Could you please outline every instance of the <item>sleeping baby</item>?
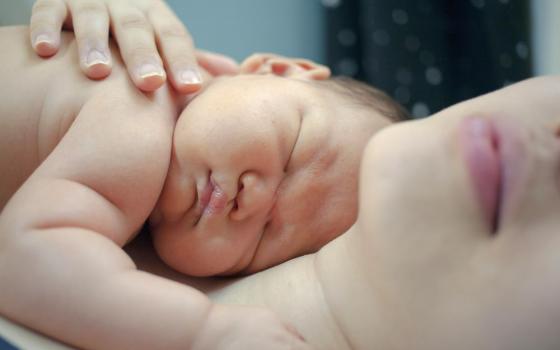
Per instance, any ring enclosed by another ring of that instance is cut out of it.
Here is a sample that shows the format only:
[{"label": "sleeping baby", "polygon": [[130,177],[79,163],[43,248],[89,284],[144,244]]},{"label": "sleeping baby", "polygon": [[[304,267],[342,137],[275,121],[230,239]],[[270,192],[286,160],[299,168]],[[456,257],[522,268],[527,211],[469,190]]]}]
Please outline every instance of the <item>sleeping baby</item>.
[{"label": "sleeping baby", "polygon": [[258,271],[300,255],[315,251],[351,226],[357,215],[357,180],[362,151],[371,135],[404,115],[403,110],[382,92],[350,80],[329,78],[329,69],[313,62],[270,55],[255,55],[243,62],[241,75],[216,78],[188,103],[165,86],[154,93],[144,94],[132,85],[121,62],[115,59],[112,76],[100,82],[93,82],[71,67],[76,58],[75,42],[71,34],[63,35],[59,54],[46,61],[37,58],[26,44],[27,27],[1,29],[0,44],[7,49],[0,54],[3,82],[0,139],[0,262],[0,315],[77,347],[108,349],[236,348],[231,341],[235,340],[239,349],[260,348],[276,349],[288,343],[299,349],[306,346],[297,333],[272,314],[260,309],[217,305],[194,289],[138,270],[121,247],[134,238],[141,226],[149,219],[154,245],[161,259],[178,271],[199,276],[238,274]]}]

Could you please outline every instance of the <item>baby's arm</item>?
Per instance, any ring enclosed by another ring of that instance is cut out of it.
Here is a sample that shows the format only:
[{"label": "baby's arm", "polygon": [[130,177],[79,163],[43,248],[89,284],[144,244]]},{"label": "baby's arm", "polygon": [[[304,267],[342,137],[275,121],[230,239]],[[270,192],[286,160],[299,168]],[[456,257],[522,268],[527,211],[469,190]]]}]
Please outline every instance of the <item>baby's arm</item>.
[{"label": "baby's arm", "polygon": [[0,294],[0,312],[25,325],[80,347],[109,349],[140,348],[158,348],[157,344],[168,344],[170,348],[178,348],[190,342],[210,311],[210,304],[204,296],[193,290],[135,270],[134,265],[120,248],[138,228],[149,212],[164,178],[169,155],[172,126],[171,118],[160,118],[154,104],[131,100],[128,96],[107,96],[87,102],[60,144],[19,190],[5,208],[0,218],[1,235]]},{"label": "baby's arm", "polygon": [[[222,346],[228,346],[227,337],[238,337],[243,340],[237,344],[250,348],[247,342],[259,338],[262,344],[275,342],[302,344],[278,319],[263,311],[246,314],[227,308],[214,306],[204,295],[188,287],[137,270],[121,247],[141,225],[157,199],[167,171],[174,115],[139,94],[133,96],[107,91],[86,103],[73,125],[56,148],[13,197],[0,215],[0,313],[17,322],[81,348],[96,349],[167,349],[220,348],[216,342],[225,342]],[[264,331],[252,337],[247,321],[251,319]]]}]

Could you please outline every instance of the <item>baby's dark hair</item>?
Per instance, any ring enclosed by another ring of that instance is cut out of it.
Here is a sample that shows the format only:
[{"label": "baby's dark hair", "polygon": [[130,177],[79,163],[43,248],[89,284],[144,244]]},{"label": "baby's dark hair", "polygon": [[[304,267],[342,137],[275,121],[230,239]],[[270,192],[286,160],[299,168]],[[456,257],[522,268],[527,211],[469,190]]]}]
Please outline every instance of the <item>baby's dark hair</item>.
[{"label": "baby's dark hair", "polygon": [[338,93],[345,95],[351,102],[368,109],[374,109],[393,122],[397,122],[410,119],[410,115],[405,108],[392,98],[382,91],[369,85],[351,78],[343,76],[339,76],[321,81],[318,81],[318,83]]}]

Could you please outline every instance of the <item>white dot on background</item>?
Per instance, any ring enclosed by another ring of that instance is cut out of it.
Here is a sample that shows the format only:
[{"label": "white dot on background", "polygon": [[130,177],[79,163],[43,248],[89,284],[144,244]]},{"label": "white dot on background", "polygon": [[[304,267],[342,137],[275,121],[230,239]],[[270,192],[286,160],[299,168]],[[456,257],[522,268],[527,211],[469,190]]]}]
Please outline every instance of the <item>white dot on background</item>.
[{"label": "white dot on background", "polygon": [[321,1],[323,5],[323,6],[331,8],[335,8],[339,6],[340,5],[342,0],[323,0]]},{"label": "white dot on background", "polygon": [[339,73],[342,75],[350,76],[354,76],[357,72],[358,70],[358,65],[357,63],[354,59],[350,58],[344,58],[339,61],[337,65]]},{"label": "white dot on background", "polygon": [[418,118],[425,117],[429,115],[430,113],[428,106],[423,102],[415,102],[412,107],[411,114],[412,112],[413,117]]},{"label": "white dot on background", "polygon": [[419,49],[420,45],[420,40],[415,36],[407,36],[405,39],[404,45],[406,49],[407,49],[410,51],[415,51]]},{"label": "white dot on background", "polygon": [[499,57],[499,61],[501,66],[505,68],[510,68],[512,65],[512,59],[510,55],[506,53],[502,53]]},{"label": "white dot on background", "polygon": [[434,67],[430,67],[426,69],[425,73],[426,79],[430,84],[434,85],[438,85],[441,83],[442,79],[442,74],[441,72],[438,68]]},{"label": "white dot on background", "polygon": [[338,32],[337,38],[341,45],[346,46],[351,46],[355,44],[356,40],[356,35],[353,30],[349,29],[343,29]]},{"label": "white dot on background", "polygon": [[380,29],[373,32],[373,39],[376,44],[380,46],[385,46],[389,44],[390,42],[390,37],[388,33],[384,30]]},{"label": "white dot on background", "polygon": [[471,0],[471,4],[475,7],[479,9],[483,8],[485,5],[485,0]]},{"label": "white dot on background", "polygon": [[529,49],[527,45],[523,42],[518,42],[516,45],[515,49],[517,54],[520,58],[525,59],[528,57],[529,53]]},{"label": "white dot on background", "polygon": [[398,86],[395,90],[394,92],[394,96],[396,100],[402,104],[406,104],[409,102],[410,98],[410,90],[405,86]]},{"label": "white dot on background", "polygon": [[397,24],[403,25],[407,23],[408,21],[408,16],[407,12],[401,9],[394,9],[392,12],[392,17],[394,22]]}]

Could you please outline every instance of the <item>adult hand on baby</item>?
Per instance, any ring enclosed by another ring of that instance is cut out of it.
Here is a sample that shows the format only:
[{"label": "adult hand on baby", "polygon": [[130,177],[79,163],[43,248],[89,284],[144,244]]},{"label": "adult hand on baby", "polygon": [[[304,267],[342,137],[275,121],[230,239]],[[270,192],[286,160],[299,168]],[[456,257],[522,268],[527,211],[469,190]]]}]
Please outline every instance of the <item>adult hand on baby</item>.
[{"label": "adult hand on baby", "polygon": [[272,312],[262,308],[251,307],[229,306],[214,305],[205,325],[192,345],[191,350],[214,350],[218,349],[239,350],[265,349],[270,350],[308,350],[312,349],[297,332],[297,331],[284,323]]},{"label": "adult hand on baby", "polygon": [[60,42],[60,33],[63,26],[74,29],[79,52],[80,65],[84,73],[92,79],[104,78],[111,73],[111,56],[108,44],[109,29],[117,41],[125,64],[133,81],[138,88],[144,91],[154,91],[164,83],[168,74],[174,88],[181,93],[193,93],[201,87],[202,80],[197,62],[211,74],[216,75],[236,73],[238,69],[237,62],[223,55],[195,50],[193,41],[188,31],[163,0],[37,0],[34,5],[30,22],[30,31],[32,46],[37,54],[44,57],[52,56],[57,52]]}]

